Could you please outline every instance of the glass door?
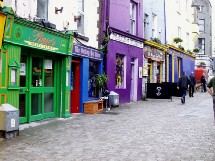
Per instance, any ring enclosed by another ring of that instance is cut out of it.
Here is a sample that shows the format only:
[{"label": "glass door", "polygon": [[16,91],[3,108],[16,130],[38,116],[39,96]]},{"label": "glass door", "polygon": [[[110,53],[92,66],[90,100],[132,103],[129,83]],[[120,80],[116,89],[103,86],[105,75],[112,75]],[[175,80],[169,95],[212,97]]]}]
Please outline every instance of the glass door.
[{"label": "glass door", "polygon": [[56,94],[55,75],[55,60],[51,59],[47,59],[42,57],[32,57],[31,62],[31,67],[32,71],[31,78],[31,86],[30,93],[31,97],[30,106],[30,119],[31,121],[40,120],[47,118],[56,117],[56,105],[55,100]]},{"label": "glass door", "polygon": [[29,92],[28,85],[29,81],[28,76],[28,71],[29,73],[28,68],[29,70],[28,65],[28,57],[27,55],[23,55],[21,56],[20,67],[21,65],[20,70],[20,88],[19,101],[20,123],[24,123],[28,121],[28,96]]}]

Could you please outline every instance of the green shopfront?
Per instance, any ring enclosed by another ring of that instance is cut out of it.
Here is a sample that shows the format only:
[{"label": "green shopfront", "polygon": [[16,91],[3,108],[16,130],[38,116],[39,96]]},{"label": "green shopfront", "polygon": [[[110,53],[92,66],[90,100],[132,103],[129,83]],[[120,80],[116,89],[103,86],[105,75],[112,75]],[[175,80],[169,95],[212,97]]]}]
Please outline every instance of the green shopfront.
[{"label": "green shopfront", "polygon": [[30,122],[49,118],[64,117],[70,117],[70,65],[72,41],[72,34],[64,34],[60,32],[45,28],[38,24],[15,17],[11,10],[7,15],[5,25],[4,39],[3,42],[0,55],[0,105],[4,103],[8,103],[19,109],[20,113],[20,123]]}]

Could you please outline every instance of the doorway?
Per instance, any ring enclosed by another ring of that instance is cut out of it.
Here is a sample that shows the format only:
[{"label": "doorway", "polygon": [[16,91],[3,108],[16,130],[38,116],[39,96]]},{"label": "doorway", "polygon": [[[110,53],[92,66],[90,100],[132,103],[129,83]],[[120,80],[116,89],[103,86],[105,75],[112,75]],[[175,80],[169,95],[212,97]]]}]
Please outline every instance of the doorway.
[{"label": "doorway", "polygon": [[137,77],[138,79],[138,63],[137,58],[132,58],[131,61],[131,68],[130,72],[131,80],[131,85],[130,90],[131,88],[130,93],[130,101],[137,101],[137,91],[138,85],[137,87],[138,82]]},{"label": "doorway", "polygon": [[[20,88],[19,99],[20,119],[20,123],[30,122],[32,121],[41,120],[47,118],[52,118],[57,116],[57,109],[56,111],[57,103],[57,84],[56,77],[57,73],[56,67],[57,61],[54,57],[34,56],[38,54],[33,53],[29,54],[22,54],[20,64],[21,68],[20,69]],[[57,82],[60,84],[61,80]]]},{"label": "doorway", "polygon": [[72,60],[72,64],[71,77],[71,104],[70,102],[71,106],[70,108],[71,113],[80,113],[80,60],[76,59],[77,60]]}]

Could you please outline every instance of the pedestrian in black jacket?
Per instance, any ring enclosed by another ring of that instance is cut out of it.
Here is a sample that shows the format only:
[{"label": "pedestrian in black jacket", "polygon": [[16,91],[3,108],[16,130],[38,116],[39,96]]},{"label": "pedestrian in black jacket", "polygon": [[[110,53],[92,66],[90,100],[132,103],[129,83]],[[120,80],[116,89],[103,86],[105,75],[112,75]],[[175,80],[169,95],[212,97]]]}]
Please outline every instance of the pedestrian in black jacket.
[{"label": "pedestrian in black jacket", "polygon": [[190,83],[190,80],[188,76],[187,76],[185,71],[183,71],[182,75],[179,79],[177,86],[177,88],[181,90],[182,92],[181,103],[184,104],[185,102],[185,100],[186,92]]},{"label": "pedestrian in black jacket", "polygon": [[192,71],[189,77],[190,81],[189,90],[189,97],[193,97],[194,92],[194,88],[196,84],[196,80],[193,73]]},{"label": "pedestrian in black jacket", "polygon": [[201,78],[202,92],[206,92],[206,77],[204,72]]}]

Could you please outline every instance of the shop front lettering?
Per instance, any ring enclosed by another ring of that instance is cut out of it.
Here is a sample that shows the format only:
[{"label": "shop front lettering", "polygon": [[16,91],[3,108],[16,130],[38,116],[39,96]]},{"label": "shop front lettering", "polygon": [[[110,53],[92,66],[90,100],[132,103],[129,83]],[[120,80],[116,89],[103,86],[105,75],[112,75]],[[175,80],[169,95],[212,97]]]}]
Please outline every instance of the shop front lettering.
[{"label": "shop front lettering", "polygon": [[86,57],[94,59],[101,60],[103,59],[103,57],[102,53],[93,49],[80,46],[81,45],[74,44],[73,49],[73,55],[77,55],[79,56]]},{"label": "shop front lettering", "polygon": [[29,38],[29,40],[36,43],[45,45],[53,47],[56,46],[56,40],[55,38],[51,39],[45,38],[44,32],[38,31],[39,30],[34,30],[32,34],[32,38]]}]

